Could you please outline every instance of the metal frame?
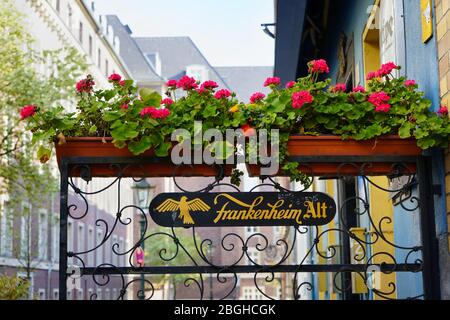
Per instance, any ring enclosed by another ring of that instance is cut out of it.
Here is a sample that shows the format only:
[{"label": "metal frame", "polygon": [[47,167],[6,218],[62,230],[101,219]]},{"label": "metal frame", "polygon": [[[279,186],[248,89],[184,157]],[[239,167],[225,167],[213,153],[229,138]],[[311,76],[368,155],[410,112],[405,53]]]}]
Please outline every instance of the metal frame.
[{"label": "metal frame", "polygon": [[[199,274],[198,278],[192,277],[186,279],[185,286],[194,283],[199,292],[200,299],[205,298],[203,274],[217,274],[217,281],[234,281],[231,291],[220,298],[225,299],[229,297],[236,286],[238,273],[254,273],[254,284],[266,298],[273,298],[262,291],[257,282],[257,276],[265,275],[265,282],[273,282],[275,273],[294,273],[293,297],[299,300],[299,288],[306,287],[312,291],[313,283],[297,283],[297,273],[302,272],[318,273],[325,272],[334,272],[334,286],[348,298],[351,287],[339,288],[336,282],[338,274],[358,273],[366,283],[368,265],[373,256],[364,251],[367,264],[351,264],[347,252],[343,264],[302,264],[312,252],[328,260],[336,256],[336,250],[328,248],[332,252],[327,256],[322,256],[317,246],[326,231],[319,233],[318,227],[295,227],[294,238],[292,246],[284,240],[278,240],[276,244],[286,249],[281,258],[276,263],[269,265],[260,265],[251,259],[247,252],[250,238],[258,238],[264,241],[256,246],[258,251],[262,252],[268,248],[268,239],[261,233],[251,235],[247,240],[231,232],[222,238],[222,250],[228,251],[237,250],[235,246],[229,247],[223,242],[233,237],[242,244],[242,253],[239,260],[232,264],[224,266],[214,264],[208,258],[206,247],[213,245],[211,239],[205,239],[200,242],[196,239],[195,226],[191,229],[199,261],[193,258],[193,254],[187,252],[177,237],[176,231],[172,228],[165,235],[173,240],[177,254],[184,251],[192,261],[191,266],[149,266],[141,267],[133,265],[132,257],[136,248],[153,236],[143,232],[140,240],[127,250],[120,252],[112,247],[112,253],[129,256],[129,267],[120,267],[109,264],[101,264],[95,267],[86,267],[81,255],[95,250],[104,244],[114,229],[107,231],[101,244],[82,253],[67,252],[67,225],[70,214],[70,206],[68,202],[69,188],[73,189],[75,194],[83,198],[87,206],[84,215],[89,214],[89,207],[81,189],[74,185],[70,172],[75,168],[82,168],[82,175],[89,180],[89,165],[100,164],[114,165],[118,168],[117,181],[122,180],[121,171],[124,166],[139,165],[166,161],[156,158],[132,157],[128,158],[108,157],[76,157],[74,158],[61,158],[60,205],[60,250],[59,291],[61,300],[67,300],[67,279],[71,276],[68,272],[68,258],[72,257],[80,261],[82,266],[80,270],[82,276],[92,276],[97,285],[96,276],[102,275],[107,283],[111,274],[121,277],[122,287],[118,299],[123,299],[127,289],[135,280],[125,283],[125,276],[129,275],[156,274]],[[406,250],[406,260],[398,263],[394,257],[390,257],[386,263],[377,264],[382,273],[403,272],[422,272],[423,294],[413,298],[440,299],[437,243],[434,214],[430,158],[420,157],[296,157],[291,159],[303,163],[339,163],[343,166],[348,165],[361,166],[361,174],[370,184],[375,185],[364,174],[364,168],[366,164],[375,162],[392,163],[393,175],[399,175],[399,168],[404,163],[417,163],[417,180],[412,174],[410,182],[405,185],[402,190],[395,190],[402,193],[417,184],[420,197],[408,200],[418,205],[413,208],[403,207],[408,211],[420,210],[422,246],[404,247],[389,243],[396,248]],[[308,233],[314,234],[313,241],[302,263],[293,265],[286,263],[293,250],[297,235]],[[376,236],[374,241],[361,242],[369,246],[379,240],[386,241],[380,222],[380,226],[375,226]],[[263,186],[271,186],[281,191],[287,191],[269,177],[269,182],[256,186],[252,192]],[[218,186],[225,186],[220,177],[216,181],[204,188],[201,192],[208,192]],[[358,241],[348,228],[333,230]],[[370,217],[369,205],[362,199],[358,199],[364,202],[365,212],[356,213],[360,215],[366,214]],[[377,292],[373,290],[375,294],[383,298],[389,298],[390,292]],[[246,255],[253,265],[240,265],[240,262]],[[417,258],[414,262],[409,261],[410,256],[421,251],[421,258]],[[135,210],[140,210],[146,222],[145,228],[148,227],[147,218],[148,214],[135,206]],[[176,257],[166,257],[159,251],[159,257],[165,261],[170,261]],[[115,223],[124,223],[119,213]],[[138,292],[138,297],[145,295],[145,292]],[[337,177],[345,176],[337,172]],[[231,278],[224,278],[227,273]],[[91,298],[95,300],[95,294]]]}]

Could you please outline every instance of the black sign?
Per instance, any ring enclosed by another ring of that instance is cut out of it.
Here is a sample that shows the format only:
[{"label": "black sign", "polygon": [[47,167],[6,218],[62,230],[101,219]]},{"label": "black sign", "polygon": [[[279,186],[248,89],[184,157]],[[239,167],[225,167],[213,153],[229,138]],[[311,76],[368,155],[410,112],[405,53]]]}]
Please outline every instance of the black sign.
[{"label": "black sign", "polygon": [[155,197],[151,203],[149,209],[151,217],[158,225],[168,227],[187,227],[191,226],[206,227],[245,226],[265,226],[326,225],[332,221],[336,213],[336,205],[333,199],[324,193],[314,192],[285,193],[273,192],[260,192],[254,193],[239,192],[233,193],[162,193]]}]

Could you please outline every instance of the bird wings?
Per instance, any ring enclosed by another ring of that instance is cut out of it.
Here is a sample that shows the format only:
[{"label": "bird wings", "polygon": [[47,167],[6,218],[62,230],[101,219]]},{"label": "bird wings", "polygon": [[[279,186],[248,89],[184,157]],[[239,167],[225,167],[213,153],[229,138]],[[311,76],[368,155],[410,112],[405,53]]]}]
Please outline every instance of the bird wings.
[{"label": "bird wings", "polygon": [[155,209],[160,212],[175,211],[179,209],[179,202],[171,199],[168,199],[166,200]]},{"label": "bird wings", "polygon": [[201,199],[197,198],[187,202],[188,205],[190,210],[195,211],[209,211],[211,208],[204,202]]}]

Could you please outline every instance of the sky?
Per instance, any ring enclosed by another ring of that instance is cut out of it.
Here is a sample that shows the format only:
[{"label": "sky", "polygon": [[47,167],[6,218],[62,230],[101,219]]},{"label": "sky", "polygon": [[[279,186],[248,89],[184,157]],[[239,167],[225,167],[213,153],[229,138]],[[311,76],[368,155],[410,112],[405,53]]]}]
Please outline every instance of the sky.
[{"label": "sky", "polygon": [[96,11],[102,14],[114,14],[118,15],[122,23],[130,26],[134,36],[189,36],[213,66],[272,66],[274,62],[274,47],[275,41],[262,31],[261,23],[274,23],[274,0],[120,0],[95,0]]}]

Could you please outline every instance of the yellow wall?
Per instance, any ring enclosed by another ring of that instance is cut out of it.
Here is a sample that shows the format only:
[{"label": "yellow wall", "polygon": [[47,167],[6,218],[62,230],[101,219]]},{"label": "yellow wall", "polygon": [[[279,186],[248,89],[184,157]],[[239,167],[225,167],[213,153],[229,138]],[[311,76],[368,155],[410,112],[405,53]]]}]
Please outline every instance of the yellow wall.
[{"label": "yellow wall", "polygon": [[[379,221],[384,217],[389,217],[392,223],[388,224],[384,221],[382,225],[383,229],[383,233],[385,237],[389,242],[394,243],[394,227],[393,206],[392,201],[389,197],[389,193],[370,185],[369,189],[370,199],[370,212],[374,225],[378,227]],[[377,242],[372,245],[372,255],[378,252],[385,252],[394,256],[395,252],[395,248],[382,239],[380,237]],[[392,288],[389,287],[389,283],[396,283],[396,273],[386,274],[380,273],[380,281],[381,287],[378,289],[382,292],[390,292]],[[371,181],[383,188],[388,189],[389,185],[387,177],[370,177]],[[373,260],[373,263],[379,264],[383,262],[392,263],[391,259],[385,255],[380,255]],[[382,300],[384,299],[374,294],[374,300]],[[396,293],[388,296],[390,298],[396,298]],[[375,232],[374,228],[371,228],[370,232]]]}]

